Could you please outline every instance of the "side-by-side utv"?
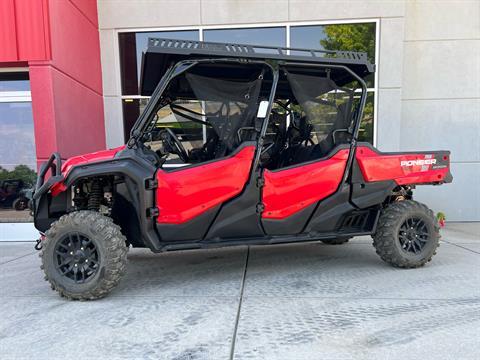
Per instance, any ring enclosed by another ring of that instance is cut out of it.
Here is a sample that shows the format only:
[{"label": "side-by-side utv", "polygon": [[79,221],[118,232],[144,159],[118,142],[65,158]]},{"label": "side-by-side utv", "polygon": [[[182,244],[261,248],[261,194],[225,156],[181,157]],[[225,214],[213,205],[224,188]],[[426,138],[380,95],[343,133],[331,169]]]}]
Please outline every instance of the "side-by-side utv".
[{"label": "side-by-side utv", "polygon": [[141,91],[151,98],[131,131],[131,136],[125,146],[62,160],[57,152],[40,169],[33,200],[34,222],[40,233],[42,268],[53,289],[70,299],[96,299],[104,296],[116,286],[125,272],[128,247],[147,247],[155,252],[239,245],[318,241],[328,244],[343,244],[354,236],[371,235],[377,252],[383,260],[397,267],[412,268],[424,265],[435,253],[439,240],[439,227],[432,211],[412,198],[416,185],[436,185],[451,182],[449,151],[382,153],[366,142],[359,142],[359,131],[367,96],[366,77],[375,70],[364,53],[283,48],[149,38],[148,50],[143,55]]}]

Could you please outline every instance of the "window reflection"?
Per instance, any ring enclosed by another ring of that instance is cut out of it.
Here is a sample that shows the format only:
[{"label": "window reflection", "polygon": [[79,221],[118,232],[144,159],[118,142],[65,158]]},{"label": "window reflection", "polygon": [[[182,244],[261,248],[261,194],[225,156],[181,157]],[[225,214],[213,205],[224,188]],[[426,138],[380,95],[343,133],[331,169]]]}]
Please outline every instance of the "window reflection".
[{"label": "window reflection", "polygon": [[[224,29],[205,30],[203,34],[204,40],[212,42],[226,42],[250,45],[257,45],[286,47],[286,27],[268,27],[266,28],[246,28]],[[274,49],[267,52],[276,52]]]},{"label": "window reflection", "polygon": [[[291,47],[327,50],[339,50],[365,52],[372,63],[375,63],[375,45],[376,23],[353,23],[351,24],[340,24],[324,25],[302,26],[292,26],[290,35]],[[359,140],[373,143],[373,126],[374,104],[374,92],[369,90],[359,133]],[[375,74],[370,74],[364,79],[370,89],[374,87],[374,78]]]},{"label": "window reflection", "polygon": [[[302,26],[292,26],[290,30],[290,43],[292,48],[301,48],[327,50],[337,50],[363,52],[367,53],[368,58],[373,64],[375,61],[375,47],[376,23],[354,23],[352,24],[340,24],[324,25]],[[367,87],[371,88],[374,87],[374,74],[370,74],[364,79],[367,83]],[[297,53],[292,50],[292,54]]]},{"label": "window reflection", "polygon": [[122,79],[122,95],[139,95],[139,86],[142,58],[142,53],[148,48],[148,38],[156,37],[161,38],[167,38],[183,40],[199,40],[199,31],[195,30],[189,30],[185,31],[172,31],[150,32],[124,33],[119,34],[120,54],[120,60]]},{"label": "window reflection", "polygon": [[362,120],[360,124],[359,132],[358,136],[358,140],[361,141],[369,142],[373,144],[373,138],[374,104],[374,92],[368,92],[367,95],[366,103],[363,114]]},{"label": "window reflection", "polygon": [[0,72],[0,92],[23,91],[30,91],[30,86],[28,72],[20,72],[4,73]]},{"label": "window reflection", "polygon": [[312,26],[292,26],[290,31],[290,41],[292,47],[313,49],[330,50],[339,50],[365,52],[372,63],[375,61],[375,35],[376,23],[354,23],[352,24],[316,25]]},{"label": "window reflection", "polygon": [[29,221],[31,220],[28,209],[28,202],[31,198],[32,194],[32,189],[36,179],[36,161],[32,111],[30,102],[0,102],[0,136],[2,140],[0,143],[0,222]]}]

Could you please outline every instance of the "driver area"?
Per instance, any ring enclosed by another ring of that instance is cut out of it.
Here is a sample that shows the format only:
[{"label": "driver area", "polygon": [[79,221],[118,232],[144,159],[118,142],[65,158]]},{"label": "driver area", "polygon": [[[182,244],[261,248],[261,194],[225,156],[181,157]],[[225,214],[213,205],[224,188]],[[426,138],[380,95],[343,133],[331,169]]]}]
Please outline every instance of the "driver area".
[{"label": "driver area", "polygon": [[264,70],[259,66],[237,66],[219,71],[217,63],[217,68],[201,65],[195,67],[170,81],[160,100],[155,114],[145,132],[143,142],[147,148],[155,153],[160,167],[165,170],[204,163],[229,156],[243,143],[247,141],[256,141],[259,133],[258,125],[255,124],[260,92],[262,88]]}]

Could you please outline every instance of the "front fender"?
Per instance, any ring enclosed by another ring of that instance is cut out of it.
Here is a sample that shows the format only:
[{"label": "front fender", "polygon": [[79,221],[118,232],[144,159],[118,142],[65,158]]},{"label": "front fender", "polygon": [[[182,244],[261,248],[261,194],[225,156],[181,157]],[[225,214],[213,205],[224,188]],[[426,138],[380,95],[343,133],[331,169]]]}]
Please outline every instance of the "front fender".
[{"label": "front fender", "polygon": [[154,227],[154,219],[148,216],[149,209],[154,206],[155,198],[154,190],[145,190],[145,183],[153,177],[156,170],[155,166],[139,157],[133,149],[123,150],[120,156],[108,160],[91,162],[79,164],[71,167],[62,181],[56,183],[50,192],[45,192],[35,200],[35,207],[34,218],[37,229],[44,232],[58,216],[58,206],[52,209],[52,204],[63,203],[64,213],[68,212],[71,201],[70,196],[70,191],[65,191],[82,179],[105,176],[114,176],[122,180],[126,187],[130,201],[137,215],[144,244],[149,247],[154,251],[160,251],[160,245],[159,238]]}]

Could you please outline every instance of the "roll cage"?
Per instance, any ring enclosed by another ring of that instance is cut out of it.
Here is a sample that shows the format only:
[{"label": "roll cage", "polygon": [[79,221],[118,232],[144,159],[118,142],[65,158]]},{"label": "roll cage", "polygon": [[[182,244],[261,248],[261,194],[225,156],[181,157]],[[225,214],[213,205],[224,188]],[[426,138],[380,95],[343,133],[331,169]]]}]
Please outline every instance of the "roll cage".
[{"label": "roll cage", "polygon": [[[270,91],[268,95],[268,105],[265,118],[263,119],[257,142],[257,150],[263,147],[272,109],[277,92],[280,70],[287,68],[307,69],[314,73],[321,70],[330,76],[331,71],[344,72],[350,76],[350,81],[355,81],[359,84],[361,91],[360,100],[353,114],[352,125],[352,129],[349,154],[344,174],[342,178],[342,184],[347,178],[355,155],[355,151],[359,130],[367,95],[367,86],[365,82],[357,73],[353,71],[346,65],[335,64],[311,63],[283,60],[262,60],[238,58],[227,58],[213,57],[191,60],[182,60],[174,64],[171,64],[153,92],[151,98],[144,111],[140,116],[131,131],[131,136],[127,144],[127,148],[135,148],[146,132],[155,114],[162,96],[167,87],[173,79],[185,73],[194,67],[201,64],[236,64],[244,66],[249,64],[254,65],[262,65],[269,71],[272,77]],[[256,173],[260,161],[261,151],[256,151],[254,159],[252,175]],[[344,83],[350,82],[342,77]]]}]

